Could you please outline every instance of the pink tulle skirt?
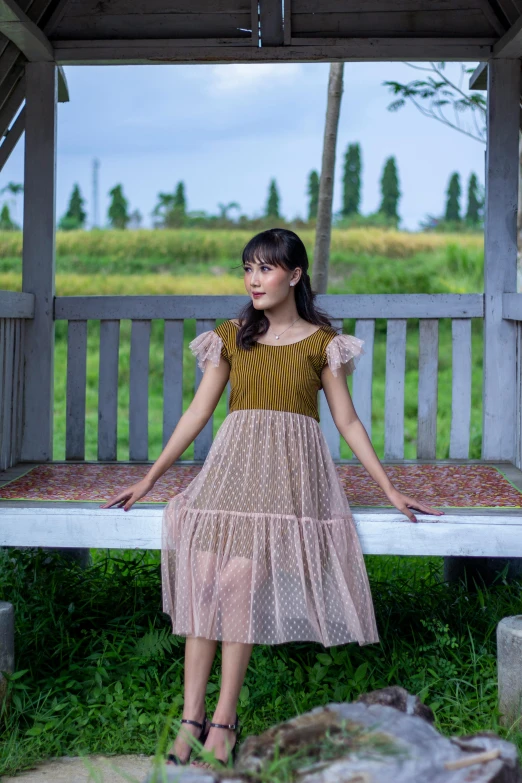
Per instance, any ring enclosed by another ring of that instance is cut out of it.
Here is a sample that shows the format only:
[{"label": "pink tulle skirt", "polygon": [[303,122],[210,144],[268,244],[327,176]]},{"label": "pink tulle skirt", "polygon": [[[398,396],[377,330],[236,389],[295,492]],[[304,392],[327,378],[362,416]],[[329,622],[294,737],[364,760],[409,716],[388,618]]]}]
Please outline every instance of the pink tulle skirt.
[{"label": "pink tulle skirt", "polygon": [[229,412],[216,435],[200,472],[185,490],[175,496],[164,509],[162,532],[162,576],[163,610],[171,617],[173,634],[218,640],[271,645],[293,641],[316,641],[326,647],[352,642],[365,644],[379,641],[365,565],[350,508],[320,426],[314,418],[293,412],[256,409]]}]

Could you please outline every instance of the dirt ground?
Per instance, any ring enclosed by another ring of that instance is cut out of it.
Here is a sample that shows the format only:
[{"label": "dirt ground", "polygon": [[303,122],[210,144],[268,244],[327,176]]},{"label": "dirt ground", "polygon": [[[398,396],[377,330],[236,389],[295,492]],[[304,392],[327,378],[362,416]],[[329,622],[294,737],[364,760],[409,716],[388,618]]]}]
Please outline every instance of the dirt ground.
[{"label": "dirt ground", "polygon": [[107,757],[102,755],[95,755],[84,758],[69,757],[48,761],[43,763],[33,770],[23,772],[14,777],[2,777],[2,783],[142,783],[152,769],[152,758],[144,755],[124,755]]}]

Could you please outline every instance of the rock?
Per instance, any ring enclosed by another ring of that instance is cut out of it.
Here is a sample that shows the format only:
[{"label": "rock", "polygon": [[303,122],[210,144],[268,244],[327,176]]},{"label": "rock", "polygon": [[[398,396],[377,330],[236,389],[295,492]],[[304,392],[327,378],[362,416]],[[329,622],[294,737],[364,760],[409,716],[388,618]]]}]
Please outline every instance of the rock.
[{"label": "rock", "polygon": [[433,724],[435,721],[435,716],[431,708],[421,702],[417,695],[412,695],[405,689],[399,686],[393,686],[382,689],[373,691],[359,696],[356,702],[361,702],[368,705],[377,704],[393,707],[404,713],[412,715],[416,715]]}]

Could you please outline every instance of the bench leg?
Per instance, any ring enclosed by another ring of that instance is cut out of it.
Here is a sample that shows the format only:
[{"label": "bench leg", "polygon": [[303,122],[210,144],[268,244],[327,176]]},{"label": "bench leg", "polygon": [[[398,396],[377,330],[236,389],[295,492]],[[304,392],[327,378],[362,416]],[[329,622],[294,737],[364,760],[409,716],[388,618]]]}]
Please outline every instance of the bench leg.
[{"label": "bench leg", "polygon": [[491,585],[508,564],[506,577],[509,581],[522,578],[522,558],[473,557],[444,557],[444,580],[451,583],[465,580],[470,590],[474,590],[474,581],[481,587],[483,583],[487,586]]},{"label": "bench leg", "polygon": [[498,675],[499,709],[502,714],[500,720],[503,726],[511,727],[515,724],[514,728],[519,731],[522,721],[522,615],[503,618],[497,626],[497,663]]},{"label": "bench leg", "polygon": [[9,673],[13,673],[14,669],[14,609],[12,604],[0,601],[0,705],[5,697],[7,683],[1,674],[2,671]]}]

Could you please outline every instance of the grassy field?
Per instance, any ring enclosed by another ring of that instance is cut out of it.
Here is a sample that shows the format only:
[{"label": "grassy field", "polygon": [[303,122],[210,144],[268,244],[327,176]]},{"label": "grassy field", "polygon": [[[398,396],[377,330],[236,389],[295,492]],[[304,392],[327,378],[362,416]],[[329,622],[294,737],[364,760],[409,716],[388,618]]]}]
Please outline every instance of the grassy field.
[{"label": "grassy field", "polygon": [[[238,231],[126,231],[60,232],[57,236],[57,295],[134,294],[245,294],[240,264],[240,251],[251,235]],[[412,234],[374,229],[333,231],[328,293],[463,293],[483,291],[483,237],[477,234],[461,235]],[[150,359],[149,398],[149,434],[150,456],[154,460],[160,452],[162,439],[162,323],[153,321]],[[443,320],[440,324],[439,353],[440,363],[437,458],[448,457],[451,404],[451,323]],[[405,457],[416,457],[418,358],[418,322],[408,321],[405,399]],[[379,457],[384,453],[385,320],[377,322],[374,366],[372,439]],[[88,354],[86,457],[91,460],[96,458],[99,323],[89,323]],[[63,459],[65,454],[66,325],[58,322],[56,348],[55,459]],[[472,419],[469,457],[480,457],[481,439],[482,327],[479,321],[473,327]],[[122,322],[120,356],[118,459],[128,458],[128,401],[130,322]],[[0,234],[0,289],[17,290],[21,284],[21,236],[15,233]],[[184,411],[193,397],[195,362],[187,345],[195,335],[195,322],[188,320],[185,325],[184,376]],[[214,416],[214,433],[227,414],[224,394]],[[311,254],[314,239],[311,232],[303,231],[301,235]],[[348,334],[354,331],[354,321],[347,319],[343,328]],[[348,446],[342,441],[341,457],[351,457]],[[191,445],[182,458],[192,458],[194,449]]]}]

